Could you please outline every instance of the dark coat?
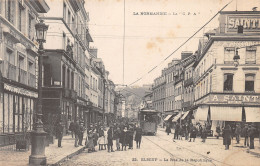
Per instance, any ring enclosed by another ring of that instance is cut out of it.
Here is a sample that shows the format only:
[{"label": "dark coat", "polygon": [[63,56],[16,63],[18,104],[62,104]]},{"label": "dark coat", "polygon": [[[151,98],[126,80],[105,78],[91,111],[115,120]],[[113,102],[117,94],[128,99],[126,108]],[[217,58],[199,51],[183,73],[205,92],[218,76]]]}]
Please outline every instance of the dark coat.
[{"label": "dark coat", "polygon": [[58,124],[56,132],[57,132],[57,137],[61,139],[63,135],[63,126],[60,124]]},{"label": "dark coat", "polygon": [[207,129],[205,128],[202,129],[202,133],[201,137],[202,139],[206,139],[207,137]]},{"label": "dark coat", "polygon": [[135,141],[141,141],[142,133],[142,129],[139,127],[136,128]]},{"label": "dark coat", "polygon": [[252,126],[248,131],[248,135],[250,138],[254,138],[256,136],[257,132],[256,128]]},{"label": "dark coat", "polygon": [[196,138],[197,132],[197,130],[195,126],[192,126],[190,132],[190,138]]},{"label": "dark coat", "polygon": [[244,127],[242,130],[242,136],[247,137],[248,137],[248,127]]},{"label": "dark coat", "polygon": [[69,126],[69,131],[74,131],[74,122],[71,122]]},{"label": "dark coat", "polygon": [[112,140],[114,136],[114,133],[112,128],[109,128],[108,132],[107,133],[107,138],[108,140]]},{"label": "dark coat", "polygon": [[122,129],[120,136],[120,140],[119,141],[123,146],[127,144],[127,132],[123,130]]},{"label": "dark coat", "polygon": [[118,130],[115,130],[114,135],[114,139],[119,139],[120,137],[120,129],[116,129]]},{"label": "dark coat", "polygon": [[167,133],[171,133],[171,130],[170,125],[167,125],[166,127],[166,131]]},{"label": "dark coat", "polygon": [[223,145],[230,145],[231,144],[232,132],[231,128],[229,127],[227,127],[223,129]]},{"label": "dark coat", "polygon": [[74,131],[76,135],[80,135],[80,127],[78,123],[75,123],[74,126]]}]

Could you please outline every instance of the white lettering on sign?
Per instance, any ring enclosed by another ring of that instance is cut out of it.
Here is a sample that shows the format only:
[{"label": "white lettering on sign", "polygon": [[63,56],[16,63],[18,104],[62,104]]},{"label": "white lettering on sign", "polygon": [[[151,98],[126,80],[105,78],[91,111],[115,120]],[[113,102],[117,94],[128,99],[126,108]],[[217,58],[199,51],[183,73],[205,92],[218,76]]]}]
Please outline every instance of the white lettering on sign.
[{"label": "white lettering on sign", "polygon": [[252,95],[211,95],[211,102],[224,103],[224,102],[227,103],[242,103],[240,102],[247,103],[259,103],[260,96]]},{"label": "white lettering on sign", "polygon": [[16,87],[6,84],[4,84],[4,89],[11,92],[27,96],[35,98],[38,98],[38,94],[34,92],[32,92],[22,88]]},{"label": "white lettering on sign", "polygon": [[250,17],[252,18],[248,17],[249,18],[241,17],[229,17],[228,20],[228,29],[237,29],[238,26],[243,26],[244,29],[249,29],[254,30],[258,29],[259,31],[260,27],[260,19],[256,17]]}]

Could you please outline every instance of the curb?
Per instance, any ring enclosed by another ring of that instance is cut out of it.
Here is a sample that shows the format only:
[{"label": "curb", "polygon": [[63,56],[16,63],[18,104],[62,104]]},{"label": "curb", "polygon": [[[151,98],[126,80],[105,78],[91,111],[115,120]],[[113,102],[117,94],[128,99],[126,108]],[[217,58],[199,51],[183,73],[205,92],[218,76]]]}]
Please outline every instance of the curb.
[{"label": "curb", "polygon": [[54,163],[48,164],[47,162],[47,166],[60,166],[62,162],[63,162],[71,158],[76,155],[80,154],[81,152],[85,150],[86,147],[83,147],[78,150],[64,157],[58,161]]}]

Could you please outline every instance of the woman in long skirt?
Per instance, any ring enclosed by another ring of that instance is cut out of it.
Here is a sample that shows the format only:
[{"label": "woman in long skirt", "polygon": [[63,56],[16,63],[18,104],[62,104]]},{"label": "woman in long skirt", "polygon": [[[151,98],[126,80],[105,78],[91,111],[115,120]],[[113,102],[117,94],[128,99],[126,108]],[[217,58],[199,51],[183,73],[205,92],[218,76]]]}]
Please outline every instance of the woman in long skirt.
[{"label": "woman in long skirt", "polygon": [[102,147],[102,151],[103,149],[103,145],[106,151],[107,139],[107,133],[106,128],[103,128],[104,134],[103,136],[99,138],[98,144]]},{"label": "woman in long skirt", "polygon": [[94,136],[92,130],[89,130],[88,138],[88,142],[86,139],[87,143],[87,145],[88,151],[89,153],[95,151],[94,147],[94,143],[93,142]]}]

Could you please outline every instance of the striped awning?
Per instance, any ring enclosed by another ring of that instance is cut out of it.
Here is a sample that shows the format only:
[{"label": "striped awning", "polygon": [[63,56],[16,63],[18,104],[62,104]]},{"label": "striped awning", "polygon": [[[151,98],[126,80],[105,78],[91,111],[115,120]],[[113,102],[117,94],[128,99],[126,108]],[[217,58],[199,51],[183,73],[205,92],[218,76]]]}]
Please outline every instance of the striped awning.
[{"label": "striped awning", "polygon": [[165,119],[163,120],[166,121],[170,119],[172,115],[167,115]]},{"label": "striped awning", "polygon": [[210,107],[206,106],[202,106],[198,107],[198,108],[195,115],[195,120],[198,121],[207,121],[208,113],[208,108]]},{"label": "striped awning", "polygon": [[173,119],[172,122],[177,122],[180,118],[182,115],[182,113],[177,114]]},{"label": "striped awning", "polygon": [[184,120],[186,118],[190,111],[186,111],[188,112],[185,112],[183,116],[182,115],[181,120]]},{"label": "striped awning", "polygon": [[228,121],[242,121],[242,107],[225,107],[211,106],[210,109],[211,120]]},{"label": "striped awning", "polygon": [[246,121],[247,122],[260,122],[260,107],[245,107]]}]

